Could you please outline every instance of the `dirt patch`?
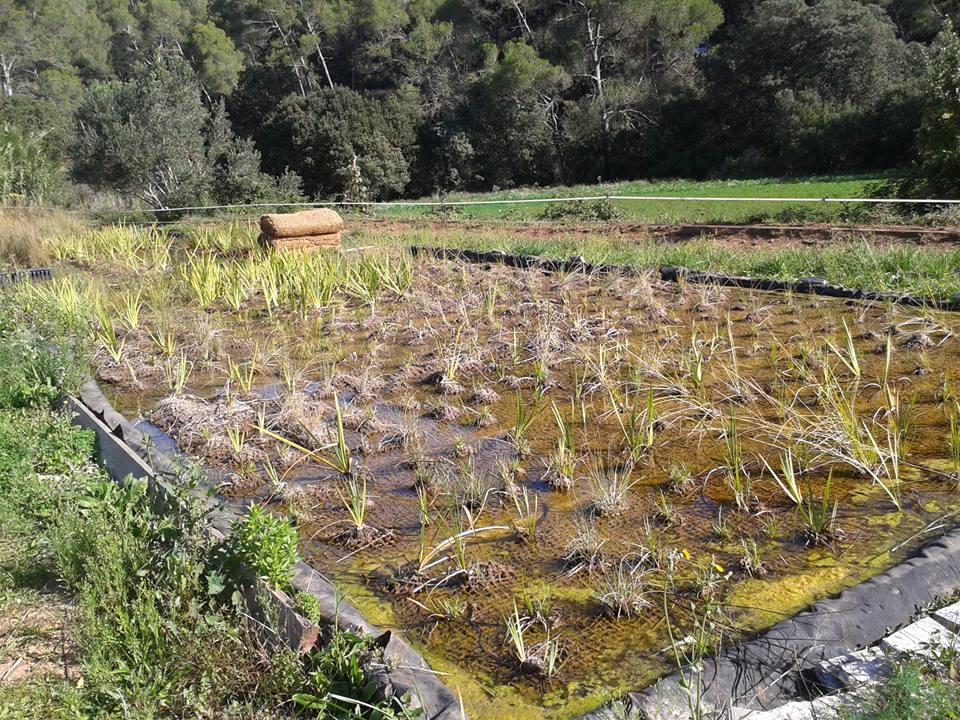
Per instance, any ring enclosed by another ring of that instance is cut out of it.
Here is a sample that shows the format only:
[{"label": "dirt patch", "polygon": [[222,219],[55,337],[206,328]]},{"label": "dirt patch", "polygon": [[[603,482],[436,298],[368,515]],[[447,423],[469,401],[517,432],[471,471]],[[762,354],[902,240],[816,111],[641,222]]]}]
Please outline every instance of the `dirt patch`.
[{"label": "dirt patch", "polygon": [[18,592],[12,597],[0,598],[0,685],[10,685],[30,680],[56,676],[69,678],[74,662],[76,647],[68,626],[75,608],[70,600],[56,588],[37,592]]},{"label": "dirt patch", "polygon": [[460,235],[466,232],[487,232],[498,229],[506,230],[513,234],[533,239],[560,237],[601,235],[622,240],[656,240],[679,243],[706,237],[721,247],[740,248],[754,248],[774,245],[778,247],[822,247],[852,240],[870,240],[873,244],[889,245],[906,243],[925,246],[960,247],[960,228],[909,226],[839,226],[816,224],[798,226],[697,224],[670,225],[633,223],[609,223],[605,224],[540,222],[536,221],[497,221],[366,219],[355,219],[350,224],[365,230],[380,232],[397,232],[414,229],[427,229],[438,235]]}]

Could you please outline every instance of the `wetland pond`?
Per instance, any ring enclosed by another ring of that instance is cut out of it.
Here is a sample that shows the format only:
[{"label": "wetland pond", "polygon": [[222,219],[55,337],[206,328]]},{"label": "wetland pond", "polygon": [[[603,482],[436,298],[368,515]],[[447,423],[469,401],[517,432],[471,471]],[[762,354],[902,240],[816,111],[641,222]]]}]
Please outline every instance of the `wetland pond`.
[{"label": "wetland pond", "polygon": [[[957,317],[913,308],[687,284],[663,284],[653,275],[587,275],[440,260],[383,250],[342,262],[355,264],[324,301],[296,310],[269,301],[267,284],[252,271],[242,298],[231,298],[227,280],[210,296],[193,298],[188,274],[167,273],[172,289],[145,292],[138,323],[115,322],[122,352],[98,349],[95,370],[119,410],[142,415],[222,478],[220,493],[255,500],[296,522],[304,558],[331,579],[376,624],[401,630],[462,697],[471,718],[570,718],[677,668],[672,643],[708,620],[711,643],[731,643],[891,566],[948,527],[960,505],[960,437],[953,371],[958,365]],[[112,287],[137,287],[129,272],[117,269]],[[312,259],[314,273],[332,272],[333,262]]]}]

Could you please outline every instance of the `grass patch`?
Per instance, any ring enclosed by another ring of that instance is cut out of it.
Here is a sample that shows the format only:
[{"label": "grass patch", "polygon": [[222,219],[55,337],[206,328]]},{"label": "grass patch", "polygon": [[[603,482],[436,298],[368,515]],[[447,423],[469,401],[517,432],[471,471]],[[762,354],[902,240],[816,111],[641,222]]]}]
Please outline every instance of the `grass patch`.
[{"label": "grass patch", "polygon": [[25,207],[4,210],[0,210],[0,271],[25,267],[35,267],[45,264],[50,258],[44,240],[61,234],[80,232],[85,224],[79,216],[63,212],[53,212]]},{"label": "grass patch", "polygon": [[954,720],[960,717],[960,687],[917,663],[913,662],[897,666],[892,677],[873,692],[860,708],[840,710],[837,720]]},{"label": "grass patch", "polygon": [[[870,175],[857,175],[784,179],[770,178],[743,180],[684,180],[632,181],[563,187],[521,188],[485,193],[452,193],[444,197],[444,201],[532,200],[555,197],[582,197],[616,195],[706,197],[809,198],[838,197],[866,197],[871,185],[882,178]],[[784,202],[725,202],[665,201],[611,201],[612,212],[599,217],[575,218],[605,220],[612,216],[629,221],[656,223],[737,223],[771,221],[796,222],[803,220],[838,222],[851,218],[851,208],[835,204]],[[422,217],[439,213],[466,218],[489,219],[535,219],[550,214],[551,203],[534,203],[520,205],[455,206],[451,208],[397,207],[375,209],[376,214],[387,217]]]},{"label": "grass patch", "polygon": [[581,256],[593,263],[621,264],[641,268],[657,268],[667,265],[697,270],[782,280],[818,277],[835,284],[883,292],[912,294],[935,301],[950,299],[960,292],[960,250],[904,245],[874,245],[864,241],[809,248],[778,247],[742,249],[720,246],[705,240],[675,243],[595,237],[564,237],[541,239],[510,235],[505,232],[464,233],[436,235],[428,231],[412,231],[383,235],[355,230],[351,239],[359,245],[381,243],[414,244],[478,250],[494,250],[554,258]]}]

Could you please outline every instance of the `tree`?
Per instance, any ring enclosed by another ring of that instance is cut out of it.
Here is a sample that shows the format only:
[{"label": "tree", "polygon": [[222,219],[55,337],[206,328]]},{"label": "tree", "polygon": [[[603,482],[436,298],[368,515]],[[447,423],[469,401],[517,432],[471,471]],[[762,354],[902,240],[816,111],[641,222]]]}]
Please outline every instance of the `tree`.
[{"label": "tree", "polygon": [[488,44],[486,64],[470,94],[468,127],[471,147],[486,149],[481,157],[476,158],[475,171],[487,186],[510,186],[515,184],[557,181],[560,175],[560,159],[555,142],[559,142],[561,93],[570,84],[570,77],[565,71],[539,56],[529,44],[511,40],[500,49]]},{"label": "tree", "polygon": [[190,36],[190,44],[201,85],[209,95],[226,95],[234,90],[243,67],[243,55],[236,48],[224,31],[212,22],[208,21],[195,26]]},{"label": "tree", "polygon": [[[895,26],[881,9],[851,0],[825,0],[809,7],[803,0],[760,0],[737,28],[731,30],[725,43],[707,56],[704,65],[708,91],[702,106],[706,115],[717,118],[712,130],[703,133],[713,148],[699,146],[718,166],[726,156],[727,169],[735,173],[778,172],[782,174],[838,169],[868,163],[877,149],[877,132],[882,130],[881,114],[890,109],[909,118],[911,103],[917,103],[910,88],[916,86],[911,49],[897,38]],[[891,154],[892,165],[903,159],[910,142],[909,134],[898,139],[899,146],[880,149]],[[807,142],[811,139],[836,137],[837,143]]]},{"label": "tree", "polygon": [[927,56],[926,89],[926,99],[918,142],[919,152],[918,162],[922,180],[921,192],[954,198],[960,196],[960,38],[949,21]]},{"label": "tree", "polygon": [[410,179],[409,170],[416,125],[419,120],[416,103],[412,99],[394,95],[368,95],[338,87],[302,97],[290,95],[267,117],[265,133],[273,150],[269,158],[272,168],[289,167],[303,177],[305,190],[312,195],[328,197],[343,194],[348,177],[345,171],[352,166],[354,156],[372,200],[395,197],[404,191]]},{"label": "tree", "polygon": [[[212,113],[204,106],[196,74],[182,60],[172,59],[151,66],[138,68],[128,82],[115,81],[91,85],[75,117],[75,133],[71,148],[74,179],[101,188],[109,188],[122,195],[139,199],[155,209],[201,205],[209,201],[221,203],[244,202],[265,199],[276,200],[277,183],[260,172],[260,155],[250,141],[234,137],[222,103],[217,104]],[[287,177],[284,187],[291,188]]]}]

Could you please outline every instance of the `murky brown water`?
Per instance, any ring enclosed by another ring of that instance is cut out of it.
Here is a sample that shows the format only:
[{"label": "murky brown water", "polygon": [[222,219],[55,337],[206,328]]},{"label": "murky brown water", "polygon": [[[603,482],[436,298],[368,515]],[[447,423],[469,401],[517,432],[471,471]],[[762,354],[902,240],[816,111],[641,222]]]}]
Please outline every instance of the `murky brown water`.
[{"label": "murky brown water", "polygon": [[[624,691],[642,687],[674,668],[667,617],[675,635],[685,635],[693,615],[711,601],[724,607],[724,638],[756,630],[890,566],[923,543],[925,526],[960,508],[950,457],[949,422],[958,352],[957,317],[904,308],[715,288],[664,286],[646,279],[593,277],[419,260],[414,284],[402,300],[332,313],[319,320],[216,314],[224,354],[243,361],[254,343],[274,342],[306,368],[293,386],[313,399],[306,413],[332,428],[334,392],[340,397],[355,461],[369,472],[366,525],[393,533],[391,543],[345,547],[340,533],[350,526],[336,474],[319,463],[293,463],[286,447],[265,437],[255,439],[265,456],[236,454],[214,430],[161,417],[157,422],[210,463],[241,472],[227,494],[259,496],[298,521],[304,557],[335,580],[374,622],[401,629],[462,694],[470,717],[573,717]],[[592,524],[603,540],[602,556],[608,564],[643,558],[647,606],[631,617],[612,618],[596,598],[603,572],[571,572],[565,549],[584,524]],[[621,423],[633,407],[637,428],[644,429],[649,391],[654,403],[654,445],[635,455],[630,488],[617,513],[597,515],[589,475],[601,465],[623,471],[629,457]],[[528,643],[559,637],[560,669],[552,679],[521,673],[508,642],[505,618],[525,596],[543,599],[545,620],[529,622]],[[778,454],[791,447],[805,498],[822,498],[830,476],[829,515],[836,506],[835,532],[825,544],[811,541],[799,516],[760,458],[779,470]],[[462,583],[436,584],[459,567],[453,559],[397,586],[395,573],[459,532],[491,526],[510,528],[478,532],[464,540]],[[571,489],[552,490],[545,464],[560,435],[552,404],[569,428],[575,461]],[[876,455],[877,480],[843,460],[857,445],[844,435],[838,407],[852,410],[863,455]],[[136,392],[116,390],[118,409],[149,411],[166,392],[155,379]],[[215,367],[190,379],[195,394],[211,400],[225,373]],[[269,396],[285,393],[274,363],[255,382]],[[534,415],[518,450],[508,431],[517,421],[517,397],[524,414]],[[218,431],[235,422],[254,445],[254,410],[244,416],[226,416]],[[270,456],[286,486],[270,488],[262,460]],[[739,504],[728,480],[734,463],[747,484]],[[423,532],[417,478],[427,489],[429,523]],[[534,535],[520,538],[518,527],[527,511],[536,518]],[[234,400],[256,409],[259,399],[233,386]],[[893,481],[892,437],[899,438],[899,485]],[[732,417],[736,423],[740,461],[731,463]],[[851,357],[845,326],[857,352]],[[899,511],[881,481],[902,504]]]}]

